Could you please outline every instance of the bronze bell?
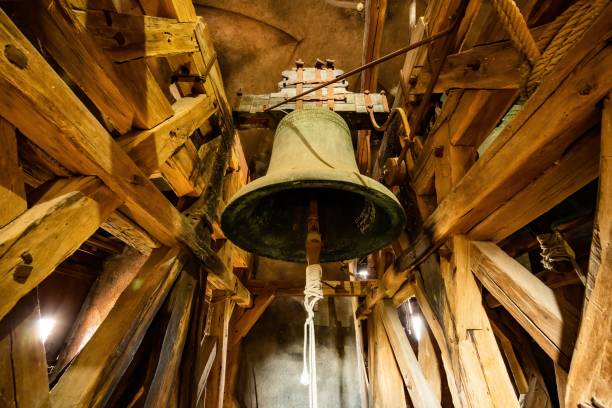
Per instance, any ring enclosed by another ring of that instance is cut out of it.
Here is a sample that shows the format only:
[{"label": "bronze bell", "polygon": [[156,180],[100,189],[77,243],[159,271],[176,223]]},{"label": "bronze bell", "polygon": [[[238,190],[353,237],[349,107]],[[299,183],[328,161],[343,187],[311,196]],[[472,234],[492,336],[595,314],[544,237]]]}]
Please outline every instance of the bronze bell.
[{"label": "bronze bell", "polygon": [[266,175],[246,185],[228,203],[222,215],[221,226],[227,238],[244,250],[271,258],[297,262],[305,262],[305,246],[306,230],[310,199],[318,200],[320,230],[323,242],[320,262],[326,262],[351,259],[368,254],[386,245],[398,236],[403,229],[406,221],[406,216],[398,200],[386,187],[374,180],[359,173],[355,159],[349,128],[341,116],[325,108],[305,108],[286,115],[280,122],[276,131],[269,167]]}]

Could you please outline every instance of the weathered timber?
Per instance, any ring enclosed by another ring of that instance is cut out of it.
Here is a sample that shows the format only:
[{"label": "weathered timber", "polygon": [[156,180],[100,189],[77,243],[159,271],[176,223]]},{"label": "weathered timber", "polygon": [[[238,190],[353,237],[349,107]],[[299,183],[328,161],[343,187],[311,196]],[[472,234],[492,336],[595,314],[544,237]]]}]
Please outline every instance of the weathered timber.
[{"label": "weathered timber", "polygon": [[27,206],[23,173],[19,164],[17,147],[16,128],[0,116],[0,169],[3,169],[0,173],[0,227],[4,226],[26,210]]},{"label": "weathered timber", "polygon": [[115,211],[108,216],[108,217],[100,227],[128,245],[134,248],[142,254],[149,255],[154,248],[160,247],[160,244],[145,231],[126,216],[119,211]]},{"label": "weathered timber", "polygon": [[31,407],[41,408],[50,407],[49,398],[49,388],[47,378],[47,364],[44,345],[39,333],[40,309],[36,289],[19,301],[10,313],[0,321],[0,405],[8,408]]},{"label": "weathered timber", "polygon": [[[193,251],[213,273],[220,273],[222,266],[213,251],[206,245],[201,243],[193,230],[176,209],[147,178],[31,45],[3,12],[0,16],[0,38],[26,57],[27,65],[22,68],[14,64],[3,54],[0,58],[0,85],[4,91],[0,95],[0,106],[5,117],[22,131],[29,138],[66,167],[82,174],[96,174],[125,202],[132,218],[149,233],[164,244],[172,246],[181,241]],[[45,78],[44,86],[39,86],[38,78]]]},{"label": "weathered timber", "polygon": [[406,333],[399,319],[397,310],[389,299],[382,302],[382,321],[386,333],[394,353],[395,359],[400,369],[404,383],[409,393],[412,404],[415,408],[431,408],[440,407],[440,401],[434,394],[423,374],[421,367],[408,340]]},{"label": "weathered timber", "polygon": [[181,23],[173,19],[149,16],[139,16],[101,11],[89,10],[85,11],[75,11],[75,16],[106,52],[115,61],[122,62],[145,57],[163,57],[176,54],[196,52],[199,50],[194,33],[195,22]]},{"label": "weathered timber", "polygon": [[[607,68],[612,62],[612,50],[605,47],[607,35],[611,22],[612,7],[607,7],[605,11],[569,53],[567,58],[547,78],[525,104],[520,112],[500,134],[489,148],[427,220],[424,225],[437,243],[454,233],[466,232],[515,194],[559,159],[566,147],[592,123],[596,103],[605,95],[612,85],[612,79],[607,73]],[[588,83],[588,90],[576,85]],[[539,138],[533,139],[532,134],[538,134]]]},{"label": "weathered timber", "polygon": [[94,177],[84,177],[59,181],[54,184],[56,194],[54,198],[42,202],[29,209],[0,230],[0,290],[3,294],[0,304],[0,318],[10,310],[22,296],[26,295],[49,275],[57,265],[69,256],[94,233],[112,211],[119,206],[120,202],[116,195]]},{"label": "weathered timber", "polygon": [[150,386],[144,406],[149,407],[163,406],[174,382],[178,378],[181,356],[187,335],[191,313],[195,287],[195,281],[188,270],[184,268],[172,291],[168,304],[170,312],[170,318],[165,332],[159,359],[153,380]]},{"label": "weathered timber", "polygon": [[404,392],[404,386],[402,376],[394,355],[393,350],[384,328],[382,319],[383,309],[383,303],[378,303],[372,314],[368,319],[367,331],[368,335],[368,364],[370,384],[374,406],[384,408],[395,408],[406,407]]},{"label": "weathered timber", "polygon": [[209,336],[212,342],[216,347],[215,357],[208,372],[203,395],[202,394],[203,407],[207,407],[217,408],[222,404],[223,396],[221,389],[221,384],[224,380],[221,374],[225,358],[223,351],[223,342],[225,337],[224,330],[224,317],[226,314],[226,308],[229,308],[229,302],[224,299],[215,299],[209,306],[209,318],[207,315],[206,335]]},{"label": "weathered timber", "polygon": [[468,233],[469,237],[475,240],[485,239],[498,242],[507,237],[555,206],[596,178],[599,172],[597,161],[592,159],[598,155],[600,142],[597,128],[590,131],[566,152],[536,179],[494,211],[477,225]]},{"label": "weathered timber", "polygon": [[135,250],[128,249],[121,254],[106,261],[102,271],[91,288],[65,340],[65,345],[60,352],[50,376],[52,383],[59,377],[65,368],[83,348],[108,315],[119,297],[129,286],[148,258],[139,254]]},{"label": "weathered timber", "polygon": [[511,340],[510,340],[496,324],[491,318],[490,322],[493,331],[500,344],[513,377],[515,385],[519,395],[526,395],[529,391],[529,385],[519,362]]},{"label": "weathered timber", "polygon": [[236,347],[239,343],[248,333],[275,298],[275,291],[271,291],[259,295],[255,297],[253,303],[254,303],[252,308],[246,310],[240,317],[240,319],[233,324],[229,338],[229,349]]},{"label": "weathered timber", "polygon": [[[141,122],[137,117],[137,109],[130,96],[123,88],[123,84],[112,63],[70,11],[68,4],[62,0],[42,0],[37,2],[33,16],[35,23],[29,25],[36,30],[37,35],[41,40],[44,47],[69,76],[83,91],[92,101],[106,120],[120,133],[124,133],[130,129],[134,120]],[[30,9],[25,13],[33,13]],[[119,105],[123,109],[116,109]],[[70,48],[65,46],[71,44]]]},{"label": "weathered timber", "polygon": [[134,283],[122,293],[110,313],[84,348],[76,357],[51,391],[51,401],[54,406],[87,406],[96,407],[103,406],[120,380],[138,348],[153,318],[161,306],[182,268],[185,261],[178,248],[171,249],[163,247],[155,250],[134,279]]},{"label": "weathered timber", "polygon": [[471,265],[472,271],[481,282],[514,317],[552,359],[558,364],[568,369],[578,328],[578,320],[577,313],[570,304],[555,296],[554,292],[534,275],[493,243],[489,242],[472,242],[471,246],[472,260]]},{"label": "weathered timber", "polygon": [[604,102],[602,120],[599,187],[596,217],[593,232],[585,297],[579,332],[567,380],[567,390],[565,398],[565,407],[573,407],[581,403],[590,403],[591,399],[598,402],[601,406],[612,406],[612,391],[610,387],[612,379],[612,300],[610,294],[612,290],[612,103],[609,95]]},{"label": "weathered timber", "polygon": [[439,352],[434,344],[434,340],[429,327],[425,323],[421,330],[421,337],[418,342],[418,362],[421,367],[424,376],[435,398],[436,402],[441,403],[442,401],[443,389],[447,387],[445,383],[445,379],[442,366],[441,357]]},{"label": "weathered timber", "polygon": [[158,171],[160,166],[182,145],[188,140],[190,136],[210,118],[217,111],[211,97],[204,95],[196,95],[198,96],[181,98],[172,105],[173,116],[151,129],[131,132],[121,137],[117,141],[130,157],[138,166],[144,174],[148,176]]}]

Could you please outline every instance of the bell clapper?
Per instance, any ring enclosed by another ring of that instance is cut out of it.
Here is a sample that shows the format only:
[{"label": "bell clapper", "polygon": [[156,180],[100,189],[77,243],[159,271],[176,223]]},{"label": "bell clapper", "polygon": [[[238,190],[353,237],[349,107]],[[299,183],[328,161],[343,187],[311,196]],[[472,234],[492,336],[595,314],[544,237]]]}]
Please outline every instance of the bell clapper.
[{"label": "bell clapper", "polygon": [[321,283],[322,269],[319,263],[322,244],[319,228],[318,203],[316,199],[311,199],[309,205],[309,213],[307,221],[307,235],[305,245],[307,262],[304,295],[304,305],[307,315],[304,328],[303,370],[300,379],[301,383],[309,386],[309,396],[310,408],[317,408],[317,385],[316,362],[315,336],[314,323],[314,312],[317,302],[323,298]]}]

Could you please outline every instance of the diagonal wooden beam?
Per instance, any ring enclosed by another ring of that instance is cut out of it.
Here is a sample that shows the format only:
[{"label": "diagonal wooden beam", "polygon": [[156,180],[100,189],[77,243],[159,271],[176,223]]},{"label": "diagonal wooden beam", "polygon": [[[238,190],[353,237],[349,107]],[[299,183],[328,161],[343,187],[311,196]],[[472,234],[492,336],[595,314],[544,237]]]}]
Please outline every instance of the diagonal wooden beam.
[{"label": "diagonal wooden beam", "polygon": [[261,294],[255,297],[253,307],[245,311],[238,321],[234,324],[230,334],[229,347],[230,349],[238,345],[238,344],[248,333],[275,298],[274,290],[269,292]]},{"label": "diagonal wooden beam", "polygon": [[142,340],[150,324],[163,302],[186,261],[186,257],[177,249],[161,248],[154,251],[151,256],[139,271],[134,280],[139,285],[133,285],[122,293],[107,317],[87,344],[74,360],[51,391],[51,401],[53,406],[103,406],[110,396],[130,363]]},{"label": "diagonal wooden beam", "polygon": [[612,391],[610,387],[612,380],[612,321],[612,251],[612,104],[609,94],[604,103],[602,119],[599,187],[596,218],[594,226],[589,263],[589,270],[585,292],[585,298],[578,337],[567,380],[567,391],[565,397],[565,407],[573,407],[581,404],[592,403],[601,406],[612,406]]},{"label": "diagonal wooden beam", "polygon": [[394,354],[397,363],[400,369],[404,383],[409,393],[412,404],[415,408],[433,408],[441,406],[439,401],[433,393],[422,371],[421,367],[413,350],[409,342],[405,331],[398,317],[398,313],[391,300],[383,300],[382,321]]},{"label": "diagonal wooden beam", "polygon": [[554,362],[568,369],[578,328],[578,313],[568,304],[557,298],[554,292],[535,276],[493,243],[489,242],[472,242],[471,249],[473,259],[471,265],[472,271],[480,281],[533,338],[544,351],[552,358]]},{"label": "diagonal wooden beam", "polygon": [[83,177],[58,181],[52,187],[52,192],[48,193],[49,200],[43,199],[41,203],[32,207],[0,230],[0,291],[4,294],[0,303],[0,318],[8,313],[18,300],[32,290],[52,272],[56,266],[69,256],[97,230],[111,212],[120,205],[120,199],[95,177]]}]

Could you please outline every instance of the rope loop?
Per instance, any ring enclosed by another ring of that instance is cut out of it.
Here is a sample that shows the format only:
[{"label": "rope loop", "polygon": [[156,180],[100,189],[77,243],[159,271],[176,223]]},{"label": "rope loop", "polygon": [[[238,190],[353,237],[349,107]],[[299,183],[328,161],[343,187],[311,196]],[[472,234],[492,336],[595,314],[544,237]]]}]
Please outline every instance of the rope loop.
[{"label": "rope loop", "polygon": [[309,403],[310,408],[318,408],[317,397],[316,358],[316,348],[314,322],[314,309],[318,301],[323,298],[322,285],[321,286],[322,268],[320,264],[307,265],[306,272],[306,282],[304,292],[304,305],[307,315],[304,325],[303,371],[300,380],[305,385],[309,385]]}]

